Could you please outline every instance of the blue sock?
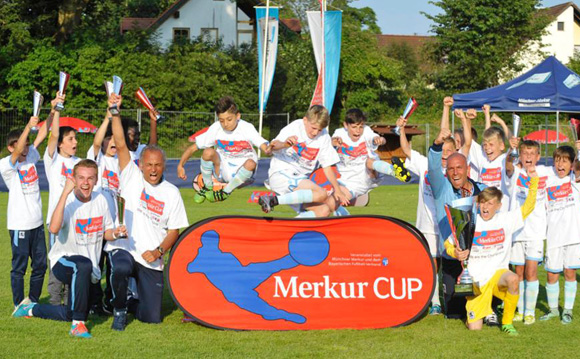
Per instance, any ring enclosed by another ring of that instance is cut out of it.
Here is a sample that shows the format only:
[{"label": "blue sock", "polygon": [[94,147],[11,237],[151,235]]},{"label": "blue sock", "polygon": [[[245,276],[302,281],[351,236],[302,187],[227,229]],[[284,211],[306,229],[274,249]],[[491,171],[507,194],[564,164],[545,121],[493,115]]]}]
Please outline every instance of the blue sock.
[{"label": "blue sock", "polygon": [[250,171],[246,169],[246,168],[242,166],[237,172],[233,179],[225,186],[224,191],[228,193],[230,193],[235,189],[250,179],[254,171]]},{"label": "blue sock", "polygon": [[557,282],[553,284],[547,283],[546,285],[546,289],[549,308],[552,310],[557,310],[558,308],[559,292],[559,282]]},{"label": "blue sock", "polygon": [[577,290],[577,282],[575,281],[565,281],[564,290],[565,297],[564,302],[564,309],[571,310],[573,309]]},{"label": "blue sock", "polygon": [[295,218],[315,218],[316,216],[316,214],[312,211],[302,211],[304,212],[300,212]]},{"label": "blue sock", "polygon": [[392,165],[384,161],[381,161],[377,160],[373,162],[372,166],[373,170],[378,171],[376,172],[382,173],[388,175],[394,176],[394,172],[393,167]]},{"label": "blue sock", "polygon": [[333,212],[334,216],[345,216],[350,215],[349,211],[344,207],[342,206],[340,206]]},{"label": "blue sock", "polygon": [[200,169],[205,187],[209,189],[213,189],[213,182],[212,175],[214,167],[213,162],[201,159],[201,162]]},{"label": "blue sock", "polygon": [[[539,290],[539,281],[537,280],[535,281],[526,281],[525,290],[525,315],[535,315],[535,309],[537,301]],[[522,296],[520,292],[520,297]]]},{"label": "blue sock", "polygon": [[517,311],[519,313],[524,313],[524,300],[525,294],[524,296],[525,290],[525,281],[520,281],[519,284],[519,297],[517,307],[518,308]]},{"label": "blue sock", "polygon": [[302,189],[304,190],[297,190],[283,195],[277,196],[278,202],[280,204],[292,204],[313,203],[313,194],[312,190]]}]

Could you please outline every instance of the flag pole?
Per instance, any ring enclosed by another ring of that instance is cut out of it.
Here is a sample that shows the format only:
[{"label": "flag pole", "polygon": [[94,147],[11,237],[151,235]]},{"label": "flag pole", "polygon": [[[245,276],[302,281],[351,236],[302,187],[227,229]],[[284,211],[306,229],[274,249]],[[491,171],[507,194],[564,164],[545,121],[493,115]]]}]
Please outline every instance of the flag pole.
[{"label": "flag pole", "polygon": [[[325,108],[327,106],[326,101],[325,92],[325,79],[326,63],[325,40],[325,14],[327,7],[327,1],[323,0],[321,4],[321,12],[322,44],[322,56],[321,67],[322,99],[322,103]],[[331,110],[327,108],[327,110]]]},{"label": "flag pole", "polygon": [[[264,102],[265,82],[266,65],[268,37],[269,27],[269,5],[270,1],[267,0],[266,5],[265,23],[264,27],[263,50],[263,58],[261,59],[262,63],[262,78],[260,79],[261,83],[261,88],[259,102],[259,132],[260,136],[262,135],[263,123]],[[258,147],[258,158],[262,157],[261,156],[261,151]]]}]

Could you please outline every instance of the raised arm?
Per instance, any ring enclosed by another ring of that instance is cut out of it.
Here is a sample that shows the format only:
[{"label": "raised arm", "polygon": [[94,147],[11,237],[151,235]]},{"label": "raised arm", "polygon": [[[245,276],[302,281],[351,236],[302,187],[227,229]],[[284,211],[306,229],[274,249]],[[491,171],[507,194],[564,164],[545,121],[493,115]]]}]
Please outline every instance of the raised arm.
[{"label": "raised arm", "polygon": [[517,148],[519,144],[519,138],[513,137],[511,137],[509,141],[510,147],[508,151],[508,155],[506,156],[505,161],[506,174],[508,178],[512,177],[515,170],[514,163],[514,157],[511,156],[512,150]]},{"label": "raised arm", "polygon": [[485,125],[484,130],[486,130],[490,127],[491,127],[490,107],[490,105],[486,104],[485,104],[482,106],[482,110],[484,114],[485,121]]},{"label": "raised arm", "polygon": [[109,110],[109,109],[113,104],[110,97],[107,102],[108,102],[107,111],[102,123],[95,134],[93,142],[93,150],[95,158],[92,159],[95,161],[101,148],[109,125],[111,123],[112,115]]},{"label": "raised arm", "polygon": [[473,120],[477,117],[477,113],[475,109],[468,109],[464,118],[461,119],[464,137],[464,142],[463,146],[459,149],[456,150],[460,151],[467,158],[469,157],[469,153],[472,143],[472,136],[471,125]]},{"label": "raised arm", "polygon": [[64,103],[65,95],[61,96],[58,91],[56,98],[51,101],[51,111],[52,117],[51,134],[48,141],[47,148],[48,153],[51,158],[53,157],[58,145],[59,134],[60,124],[60,112],[55,110],[56,103]]},{"label": "raised arm", "polygon": [[157,121],[156,112],[152,110],[149,110],[148,113],[149,113],[150,121],[150,130],[149,145],[157,145],[158,143],[157,128]]},{"label": "raised arm", "polygon": [[444,98],[443,103],[443,110],[440,124],[440,128],[443,129],[450,129],[449,116],[452,107],[454,102],[453,97],[449,96],[448,96]]},{"label": "raised arm", "polygon": [[198,150],[197,144],[195,143],[191,145],[183,152],[180,161],[177,167],[177,174],[179,178],[183,180],[187,180],[187,176],[184,167],[186,163],[193,154],[194,153]]},{"label": "raised arm", "polygon": [[407,120],[403,117],[399,117],[396,122],[396,126],[398,126],[400,130],[399,141],[400,139],[400,146],[405,156],[410,159],[412,155],[411,147],[407,139],[405,131],[405,125],[407,124]]},{"label": "raised arm", "polygon": [[493,122],[499,124],[503,131],[506,138],[510,138],[511,136],[510,131],[506,124],[505,123],[497,114],[493,114],[491,118],[491,122]]},{"label": "raised arm", "polygon": [[67,198],[70,193],[74,190],[75,184],[73,180],[67,177],[64,189],[55,208],[50,221],[49,232],[57,235],[62,227],[64,215],[64,210],[66,203]]},{"label": "raised arm", "polygon": [[17,163],[18,159],[23,152],[26,146],[27,141],[31,128],[37,126],[40,118],[34,116],[30,118],[28,123],[23,130],[21,134],[14,147],[14,149],[11,155],[10,161],[13,166]]},{"label": "raised arm", "polygon": [[[121,120],[120,114],[112,116],[112,125],[113,137],[115,142],[115,146],[117,150],[117,154],[119,162],[119,168],[121,172],[127,166],[131,160],[130,153],[125,140],[124,132]],[[111,94],[112,100],[111,98],[112,103],[116,103],[119,109],[121,105],[122,101],[122,96],[114,94]]]},{"label": "raised arm", "polygon": [[451,136],[451,133],[449,129],[442,129],[439,133],[433,144],[430,149],[428,155],[428,173],[432,188],[435,199],[436,198],[440,197],[444,187],[445,182],[447,180],[441,170],[442,166],[442,149],[445,139]]}]

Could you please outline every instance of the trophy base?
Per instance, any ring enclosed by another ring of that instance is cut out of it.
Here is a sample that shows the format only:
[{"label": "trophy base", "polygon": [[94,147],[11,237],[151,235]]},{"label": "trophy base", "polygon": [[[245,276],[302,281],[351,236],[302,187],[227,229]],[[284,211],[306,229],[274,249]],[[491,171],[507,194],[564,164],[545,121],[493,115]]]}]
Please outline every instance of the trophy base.
[{"label": "trophy base", "polygon": [[166,119],[166,117],[162,115],[157,115],[157,124],[159,124],[163,123]]},{"label": "trophy base", "polygon": [[64,110],[64,108],[63,104],[59,103],[57,103],[54,108],[55,111],[60,112]]},{"label": "trophy base", "polygon": [[467,284],[456,284],[454,288],[455,289],[454,296],[461,297],[471,296],[475,296],[473,283],[469,283]]},{"label": "trophy base", "polygon": [[114,116],[118,116],[119,115],[119,111],[117,106],[115,105],[114,105],[109,108],[109,112]]}]

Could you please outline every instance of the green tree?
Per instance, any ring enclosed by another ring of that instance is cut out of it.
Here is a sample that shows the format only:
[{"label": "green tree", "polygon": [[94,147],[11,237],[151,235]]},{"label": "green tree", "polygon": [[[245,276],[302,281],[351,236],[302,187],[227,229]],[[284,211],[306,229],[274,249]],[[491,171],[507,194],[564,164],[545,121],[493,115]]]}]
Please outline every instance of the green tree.
[{"label": "green tree", "polygon": [[549,21],[545,16],[540,16],[536,8],[540,4],[540,0],[442,0],[431,2],[440,8],[441,12],[436,15],[423,14],[433,22],[431,30],[437,35],[431,50],[432,59],[437,63],[444,65],[437,78],[437,86],[443,89],[453,89],[463,91],[477,90],[497,85],[503,74],[509,74],[522,69],[523,65],[518,60],[518,55],[528,52],[538,52],[530,47],[531,41],[539,41],[545,27]]}]

